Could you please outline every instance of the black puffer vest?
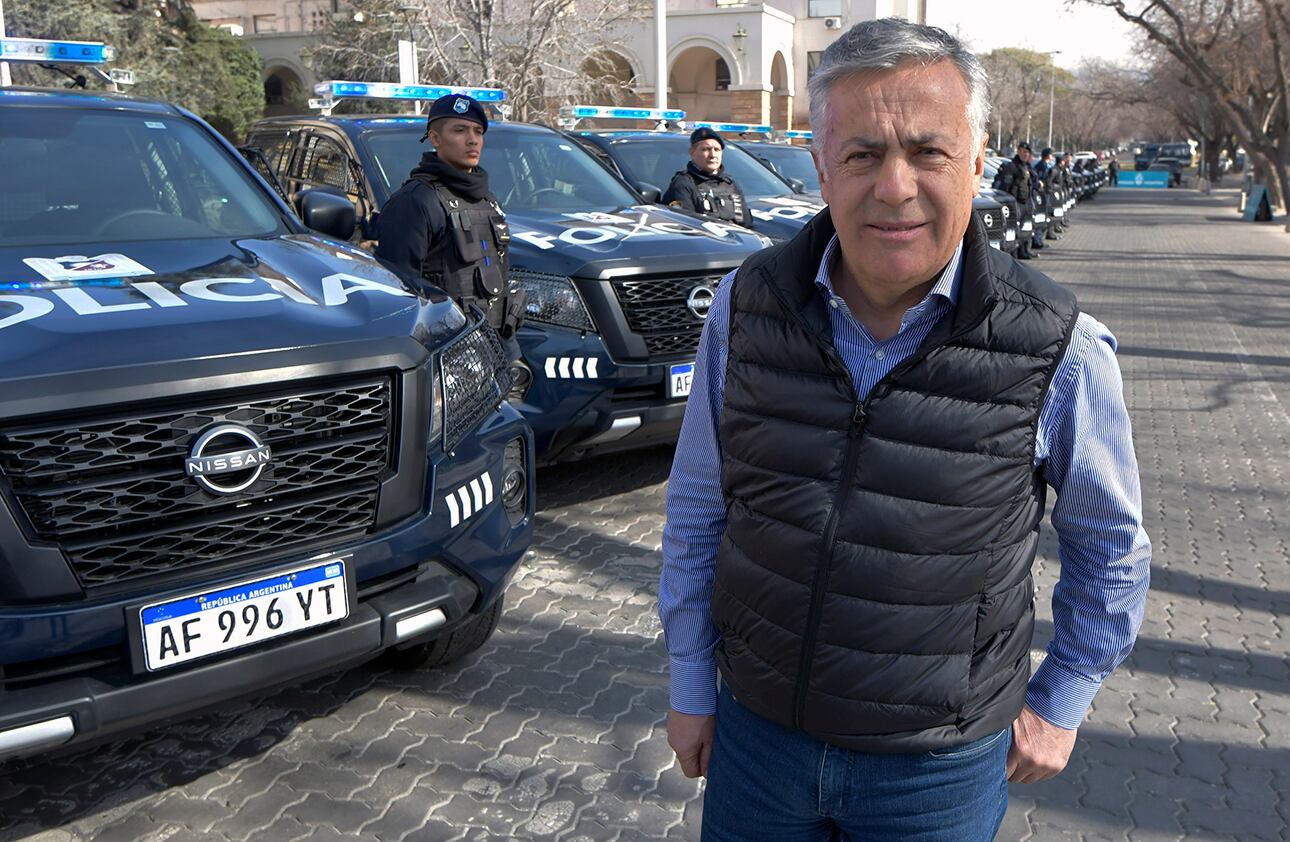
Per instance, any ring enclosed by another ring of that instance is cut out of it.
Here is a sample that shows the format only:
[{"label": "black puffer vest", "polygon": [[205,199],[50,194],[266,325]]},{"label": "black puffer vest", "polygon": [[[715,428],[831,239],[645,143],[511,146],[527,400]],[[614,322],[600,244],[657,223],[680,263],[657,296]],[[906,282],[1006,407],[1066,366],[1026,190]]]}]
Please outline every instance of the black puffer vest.
[{"label": "black puffer vest", "polygon": [[1033,463],[1039,413],[1079,312],[1073,294],[991,247],[975,216],[966,240],[958,305],[931,332],[920,348],[858,402],[852,379],[832,343],[830,321],[813,279],[834,228],[827,209],[791,241],[748,258],[739,271],[733,289],[727,370],[720,434],[728,524],[718,552],[712,614],[722,637],[717,656],[721,672],[739,702],[768,719],[844,748],[883,752],[919,751],[960,744],[1001,730],[1014,720],[1024,703],[1033,623],[1032,567],[1044,504],[1044,484]]}]

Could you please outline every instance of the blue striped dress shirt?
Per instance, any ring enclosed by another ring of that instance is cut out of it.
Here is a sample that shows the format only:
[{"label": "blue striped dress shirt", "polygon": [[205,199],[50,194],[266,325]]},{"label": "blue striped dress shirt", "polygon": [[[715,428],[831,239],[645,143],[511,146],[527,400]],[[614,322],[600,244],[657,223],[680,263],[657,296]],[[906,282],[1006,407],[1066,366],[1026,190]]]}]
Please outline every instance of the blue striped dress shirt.
[{"label": "blue striped dress shirt", "polygon": [[[1051,517],[1060,545],[1060,578],[1053,592],[1054,639],[1028,687],[1027,704],[1044,719],[1067,730],[1077,728],[1106,676],[1129,654],[1143,618],[1152,549],[1142,524],[1139,477],[1113,337],[1106,327],[1082,313],[1053,379],[1038,424],[1035,462],[1057,495]],[[700,340],[693,383],[668,486],[659,608],[669,654],[671,708],[686,714],[714,713],[717,682],[714,651],[720,636],[709,616],[716,554],[726,523],[726,508],[720,486],[721,450],[718,429],[723,402],[733,272],[720,284]],[[961,245],[926,297],[906,312],[895,335],[881,342],[874,339],[834,291],[830,276],[839,253],[836,235],[828,246],[816,275],[817,288],[828,304],[834,344],[854,379],[861,401],[886,374],[915,351],[938,320],[956,305],[961,276]]]}]

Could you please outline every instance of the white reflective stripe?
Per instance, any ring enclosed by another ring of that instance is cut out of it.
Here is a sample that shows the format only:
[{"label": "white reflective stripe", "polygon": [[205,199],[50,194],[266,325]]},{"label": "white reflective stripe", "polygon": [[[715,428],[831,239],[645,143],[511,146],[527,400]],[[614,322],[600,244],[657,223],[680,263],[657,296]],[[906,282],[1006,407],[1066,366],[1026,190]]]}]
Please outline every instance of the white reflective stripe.
[{"label": "white reflective stripe", "polygon": [[570,360],[566,357],[561,357],[559,363],[559,367],[560,377],[567,378],[570,376]]},{"label": "white reflective stripe", "polygon": [[584,358],[579,357],[574,359],[573,364],[573,376],[581,380],[584,376],[584,368],[585,362]]},{"label": "white reflective stripe", "polygon": [[450,494],[444,499],[449,509],[450,521],[450,528],[455,528],[461,521],[460,513],[455,495]]},{"label": "white reflective stripe", "polygon": [[597,378],[597,372],[598,358],[593,357],[588,359],[587,368],[587,376],[590,378]]},{"label": "white reflective stripe", "polygon": [[485,500],[486,504],[491,504],[494,499],[494,489],[490,473],[484,473],[481,478],[485,492]]},{"label": "white reflective stripe", "polygon": [[463,513],[462,518],[464,520],[469,518],[473,515],[474,511],[471,506],[471,503],[467,486],[463,486],[457,490],[457,496],[461,504]]},{"label": "white reflective stripe", "polygon": [[473,499],[475,511],[477,512],[483,509],[485,504],[482,486],[479,479],[475,479],[469,485],[470,491]]},{"label": "white reflective stripe", "polygon": [[552,379],[556,377],[556,369],[557,359],[553,357],[548,357],[545,361],[545,372],[547,377]]}]

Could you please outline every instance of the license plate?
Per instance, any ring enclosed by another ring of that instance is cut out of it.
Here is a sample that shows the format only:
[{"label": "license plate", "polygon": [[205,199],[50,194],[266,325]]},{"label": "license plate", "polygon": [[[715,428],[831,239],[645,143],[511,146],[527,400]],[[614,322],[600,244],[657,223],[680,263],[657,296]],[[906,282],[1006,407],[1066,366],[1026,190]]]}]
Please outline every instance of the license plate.
[{"label": "license plate", "polygon": [[1005,240],[1009,242],[1016,240],[1016,231],[1011,229],[1010,229],[1005,232]]},{"label": "license plate", "polygon": [[668,388],[668,398],[687,397],[691,392],[695,363],[670,365]]},{"label": "license plate", "polygon": [[1062,218],[1064,214],[1064,209],[1059,208],[1054,211],[1055,218]]},{"label": "license plate", "polygon": [[1034,221],[1040,223],[1047,221],[1047,216],[1044,214],[1036,214],[1034,217]]},{"label": "license plate", "polygon": [[1022,227],[1023,231],[1027,231],[1028,232],[1033,230],[1033,223],[1030,221],[1026,221]]},{"label": "license plate", "polygon": [[174,600],[144,606],[139,613],[144,666],[150,671],[168,668],[196,659],[219,654],[343,619],[349,615],[350,609],[344,560],[334,559],[216,590],[192,594]]}]

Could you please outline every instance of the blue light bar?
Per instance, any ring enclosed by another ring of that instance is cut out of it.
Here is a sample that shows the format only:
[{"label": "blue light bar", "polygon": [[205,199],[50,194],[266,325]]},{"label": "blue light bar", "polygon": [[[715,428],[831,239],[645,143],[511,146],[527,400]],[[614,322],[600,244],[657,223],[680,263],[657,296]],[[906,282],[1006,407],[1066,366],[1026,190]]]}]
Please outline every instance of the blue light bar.
[{"label": "blue light bar", "polygon": [[687,114],[682,110],[665,110],[642,108],[595,106],[578,105],[563,107],[560,112],[561,118],[586,119],[613,119],[681,121]]},{"label": "blue light bar", "polygon": [[315,93],[335,99],[352,98],[406,100],[433,100],[450,95],[468,96],[480,102],[497,103],[505,101],[507,97],[506,91],[495,88],[479,88],[448,86],[406,85],[391,83],[372,83],[345,81],[325,81],[315,86]]},{"label": "blue light bar", "polygon": [[811,140],[813,136],[812,131],[802,130],[785,130],[787,131],[776,132],[777,136],[787,139],[800,139]]},{"label": "blue light bar", "polygon": [[101,64],[114,60],[114,48],[99,42],[60,41],[19,38],[0,38],[0,60],[14,62],[48,62],[78,64]]},{"label": "blue light bar", "polygon": [[772,134],[772,127],[768,125],[763,125],[699,121],[691,124],[697,128],[708,128],[719,132]]}]

